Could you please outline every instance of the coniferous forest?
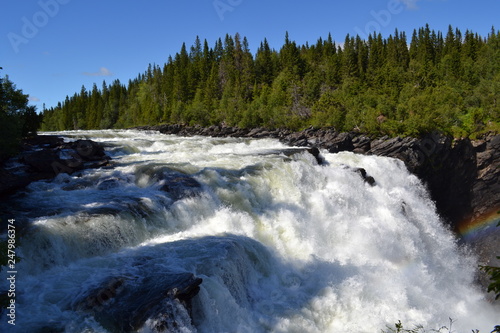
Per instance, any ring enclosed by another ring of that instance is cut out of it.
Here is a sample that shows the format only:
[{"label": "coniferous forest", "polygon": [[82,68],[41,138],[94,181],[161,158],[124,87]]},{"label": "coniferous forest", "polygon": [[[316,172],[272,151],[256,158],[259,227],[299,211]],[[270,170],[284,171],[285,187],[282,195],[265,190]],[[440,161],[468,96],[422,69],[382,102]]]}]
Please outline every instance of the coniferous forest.
[{"label": "coniferous forest", "polygon": [[192,46],[182,45],[181,49],[162,66],[150,64],[146,72],[124,84],[118,80],[88,89],[84,87],[72,96],[68,96],[54,108],[44,110],[42,130],[59,130],[125,128],[144,125],[169,124],[207,125],[222,124],[244,128],[253,127],[284,128],[298,130],[307,127],[333,127],[339,131],[359,131],[370,135],[415,136],[435,130],[459,137],[473,137],[489,131],[498,132],[500,121],[500,32],[494,29],[485,37],[469,31],[463,32],[450,26],[447,32],[434,31],[427,26],[414,31],[411,37],[397,30],[387,38],[375,33],[366,40],[348,35],[342,44],[335,43],[330,35],[325,39],[320,38],[314,45],[298,45],[286,33],[283,44],[279,50],[272,49],[266,40],[262,41],[255,55],[250,50],[248,39],[237,34],[217,40],[213,47],[197,38]]}]

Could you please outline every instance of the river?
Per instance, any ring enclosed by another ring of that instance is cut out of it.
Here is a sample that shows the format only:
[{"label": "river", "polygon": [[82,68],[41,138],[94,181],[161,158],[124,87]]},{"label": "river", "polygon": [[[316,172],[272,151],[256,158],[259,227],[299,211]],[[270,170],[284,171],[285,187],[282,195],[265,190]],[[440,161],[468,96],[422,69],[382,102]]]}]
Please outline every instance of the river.
[{"label": "river", "polygon": [[[381,332],[400,320],[406,329],[422,324],[428,331],[449,324],[452,317],[454,332],[469,332],[474,329],[489,333],[497,323],[499,308],[486,300],[485,291],[474,284],[477,262],[467,249],[459,246],[453,234],[442,223],[422,183],[407,171],[402,162],[391,158],[321,151],[322,165],[307,151],[288,147],[273,139],[182,137],[149,132],[108,130],[51,133],[65,136],[67,141],[85,137],[104,144],[114,163],[111,167],[59,174],[54,180],[33,182],[25,193],[13,200],[13,214],[29,223],[19,242],[16,289],[16,326],[2,319],[0,329],[4,332],[115,332],[127,330],[116,325],[117,320],[143,316],[137,332],[162,332],[166,321],[173,332]],[[199,292],[192,300],[191,319],[187,309],[175,302],[160,302],[150,311],[138,314],[135,305],[159,297],[164,280],[189,273],[203,280]],[[89,295],[101,287],[113,294],[101,304],[88,305]],[[365,182],[357,168],[362,168],[376,181],[373,185]]]}]

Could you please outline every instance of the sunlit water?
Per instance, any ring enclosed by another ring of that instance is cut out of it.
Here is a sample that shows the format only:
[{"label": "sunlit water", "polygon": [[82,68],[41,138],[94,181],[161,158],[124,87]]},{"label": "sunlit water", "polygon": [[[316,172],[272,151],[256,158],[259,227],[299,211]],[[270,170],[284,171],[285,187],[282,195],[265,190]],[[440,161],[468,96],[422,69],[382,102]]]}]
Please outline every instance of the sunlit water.
[{"label": "sunlit water", "polygon": [[[331,154],[321,151],[327,165],[319,165],[313,156],[301,150],[292,155],[279,153],[290,148],[275,140],[168,136],[152,132],[122,131],[91,131],[86,132],[61,132],[70,140],[86,137],[105,144],[107,152],[113,159],[113,167],[59,175],[55,180],[31,183],[28,194],[17,200],[19,216],[29,219],[31,227],[24,233],[17,251],[22,260],[18,265],[16,326],[9,325],[2,319],[0,329],[4,332],[50,332],[57,330],[68,332],[114,332],[113,326],[80,304],[90,292],[119,280],[140,294],[154,293],[167,275],[189,273],[203,279],[201,289],[192,304],[192,319],[182,306],[166,302],[160,313],[173,313],[177,332],[379,332],[400,320],[408,329],[420,323],[430,330],[449,324],[449,318],[454,318],[453,329],[463,333],[477,329],[488,333],[498,323],[499,309],[486,301],[484,291],[473,284],[477,264],[475,259],[457,245],[453,235],[442,224],[421,182],[409,173],[399,160],[348,153]],[[102,306],[115,307],[116,313],[129,311],[134,305],[118,301],[121,289],[116,286],[117,297]],[[159,319],[157,314],[147,320],[139,332],[157,332]],[[168,181],[179,176],[189,182],[174,191],[165,191]],[[376,181],[375,187],[366,183],[354,168],[363,167]]]}]

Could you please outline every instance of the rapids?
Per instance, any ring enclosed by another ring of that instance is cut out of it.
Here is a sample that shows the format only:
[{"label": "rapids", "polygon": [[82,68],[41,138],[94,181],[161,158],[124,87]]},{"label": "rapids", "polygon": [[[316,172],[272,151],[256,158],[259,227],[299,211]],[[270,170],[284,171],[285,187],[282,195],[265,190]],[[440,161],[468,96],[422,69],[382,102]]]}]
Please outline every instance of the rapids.
[{"label": "rapids", "polygon": [[[109,319],[133,311],[135,298],[153,298],[162,280],[188,273],[202,279],[200,292],[192,301],[192,320],[184,307],[174,302],[164,302],[159,312],[145,319],[138,332],[162,332],[160,322],[166,312],[174,317],[171,329],[176,332],[381,332],[400,320],[408,329],[420,324],[429,329],[437,329],[453,320],[453,330],[466,333],[474,329],[489,333],[498,323],[499,308],[488,301],[484,291],[475,285],[477,260],[467,249],[459,246],[453,235],[442,223],[422,183],[406,170],[403,163],[394,159],[345,153],[332,154],[320,152],[326,163],[320,166],[314,157],[302,149],[291,155],[290,148],[273,139],[185,137],[138,131],[78,131],[53,133],[70,139],[87,138],[103,143],[113,160],[113,167],[80,171],[70,175],[61,173],[54,180],[31,183],[26,193],[14,197],[11,204],[16,220],[26,220],[28,224],[19,240],[16,293],[16,326],[9,325],[3,312],[0,327],[1,332],[117,332],[122,330]],[[119,295],[121,281],[129,281],[133,289],[122,301],[111,300],[107,318],[81,308],[81,301],[90,291],[113,282]],[[364,168],[375,180],[374,187],[365,182],[355,168]],[[8,288],[6,279],[2,278],[2,289]]]}]

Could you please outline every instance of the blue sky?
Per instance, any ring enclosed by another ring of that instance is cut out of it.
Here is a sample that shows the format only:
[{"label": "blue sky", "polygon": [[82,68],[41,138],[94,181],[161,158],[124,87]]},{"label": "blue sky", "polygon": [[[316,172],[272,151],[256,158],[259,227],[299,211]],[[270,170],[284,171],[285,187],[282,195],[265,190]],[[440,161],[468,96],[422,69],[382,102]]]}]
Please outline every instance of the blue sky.
[{"label": "blue sky", "polygon": [[393,33],[396,28],[407,33],[410,38],[413,29],[421,27],[428,23],[432,29],[446,32],[449,24],[464,31],[468,29],[485,36],[491,31],[491,26],[500,29],[500,0],[494,0],[313,0],[306,1],[274,0],[32,0],[3,1],[0,16],[0,74],[9,76],[24,93],[30,95],[31,104],[36,105],[40,111],[44,102],[47,107],[55,106],[67,96],[80,91],[82,85],[91,90],[94,81],[100,88],[104,79],[109,83],[118,78],[123,84],[146,70],[149,63],[164,64],[169,56],[178,52],[183,42],[189,47],[197,36],[208,41],[211,48],[219,37],[223,38],[228,33],[233,35],[237,32],[248,39],[251,48],[254,52],[263,39],[267,38],[272,48],[279,49],[284,40],[285,32],[289,32],[290,38],[300,44],[316,42],[319,37],[326,38],[330,32],[335,41],[342,43],[347,34],[364,36],[368,32],[378,31],[385,37]]}]

